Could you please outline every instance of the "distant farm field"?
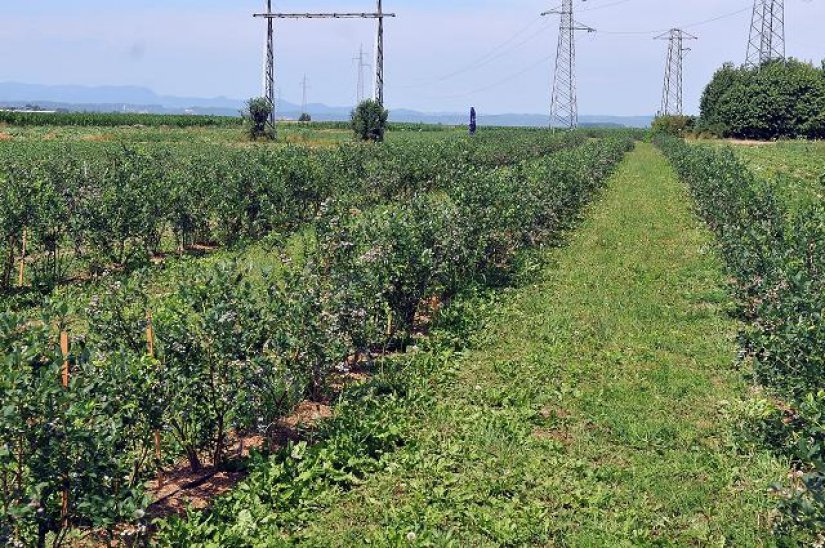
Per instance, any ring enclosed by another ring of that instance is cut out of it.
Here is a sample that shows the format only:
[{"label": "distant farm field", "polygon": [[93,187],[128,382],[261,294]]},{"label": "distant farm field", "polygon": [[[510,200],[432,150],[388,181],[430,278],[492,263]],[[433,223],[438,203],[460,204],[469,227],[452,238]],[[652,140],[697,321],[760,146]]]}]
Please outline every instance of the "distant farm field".
[{"label": "distant farm field", "polygon": [[[0,122],[0,142],[19,141],[91,142],[130,143],[188,143],[219,144],[237,146],[252,146],[251,142],[246,137],[242,123],[210,126],[190,126],[186,127],[154,125],[88,126],[62,125],[37,125],[15,126]],[[279,124],[279,139],[272,145],[287,144],[314,146],[331,146],[352,141],[352,132],[344,123],[331,124],[317,123],[300,124],[296,123]],[[462,128],[457,129],[447,126],[420,126],[416,124],[401,124],[387,133],[388,141],[422,140],[436,140],[451,134],[462,135],[467,132]]]}]

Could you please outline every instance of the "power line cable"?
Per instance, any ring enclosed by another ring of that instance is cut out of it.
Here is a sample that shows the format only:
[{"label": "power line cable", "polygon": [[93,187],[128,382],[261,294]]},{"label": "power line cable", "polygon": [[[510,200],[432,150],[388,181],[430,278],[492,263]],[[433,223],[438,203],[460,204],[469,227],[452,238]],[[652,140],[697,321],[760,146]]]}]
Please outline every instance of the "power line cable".
[{"label": "power line cable", "polygon": [[750,11],[752,8],[752,6],[747,6],[747,7],[722,15],[708,19],[698,22],[682,26],[682,28],[693,28],[725,19]]},{"label": "power line cable", "polygon": [[538,22],[543,18],[537,17],[527,25],[516,32],[506,40],[475,60],[461,68],[449,73],[422,82],[399,87],[408,88],[423,87],[448,80],[457,76],[471,71],[481,67],[509,52],[522,46],[540,34],[545,30],[544,26],[524,40],[512,46],[510,45],[514,42]]},{"label": "power line cable", "polygon": [[[605,4],[590,5],[587,7],[577,8],[576,12],[584,12],[595,11],[612,7],[616,6],[630,2],[635,0],[615,0],[615,1]],[[563,5],[558,5],[549,11],[558,11],[562,9]],[[586,0],[580,0],[583,2]]]},{"label": "power line cable", "polygon": [[616,1],[602,5],[598,5],[590,7],[585,7],[578,10],[578,12],[584,12],[595,11],[608,8],[613,7],[627,3],[635,0],[618,0]]},{"label": "power line cable", "polygon": [[436,99],[451,99],[465,97],[478,93],[489,90],[507,83],[518,77],[531,71],[537,67],[551,60],[555,55],[549,55],[540,59],[521,70],[493,83],[486,86],[469,91],[450,95],[438,96],[430,96],[427,98]]},{"label": "power line cable", "polygon": [[[510,47],[499,52],[497,54],[474,66],[473,69],[481,68],[511,52],[525,45],[544,33],[550,25],[546,23],[541,27],[521,41],[516,43]],[[438,80],[440,82],[450,78],[444,78],[446,79]]]},{"label": "power line cable", "polygon": [[[445,81],[459,75],[481,68],[530,42],[549,28],[550,24],[546,23],[523,40],[513,44],[515,40],[535,24],[535,22],[542,18],[537,18],[532,21],[525,27],[486,54],[475,61],[461,69],[454,71],[436,79],[427,81],[426,83],[412,84],[405,86],[399,86],[403,89],[422,87]],[[589,8],[585,8],[579,11],[594,11],[612,7],[635,0],[617,0],[607,4],[594,6]]]},{"label": "power line cable", "polygon": [[[684,29],[697,27],[712,23],[742,14],[751,10],[752,6],[749,5],[738,10],[704,20],[683,25],[679,25],[679,27]],[[645,36],[657,34],[667,31],[671,29],[662,28],[644,31],[627,31],[605,30],[596,28],[598,33],[608,35],[632,35]]]},{"label": "power line cable", "polygon": [[[454,99],[468,96],[490,90],[505,84],[529,72],[544,63],[551,60],[554,56],[550,55],[540,59],[521,70],[491,84],[469,91],[447,95],[430,96],[431,99]],[[681,26],[685,28],[692,28],[712,23],[735,16],[750,10],[750,6],[738,10]],[[596,31],[603,34],[615,34],[624,35],[629,34],[646,36],[666,32],[671,29],[658,29],[647,31],[600,31]],[[490,57],[490,53],[482,57],[484,61],[477,66],[479,68],[504,55],[507,50],[503,50]],[[611,3],[593,7],[589,11],[611,7],[633,1],[631,0],[619,0]],[[511,49],[517,49],[528,42],[543,31],[544,27],[523,41],[514,45]],[[518,35],[509,38],[504,45],[509,45]],[[457,72],[468,72],[469,68]],[[534,20],[527,28],[531,27],[535,22]],[[498,46],[494,51],[502,47]]]}]

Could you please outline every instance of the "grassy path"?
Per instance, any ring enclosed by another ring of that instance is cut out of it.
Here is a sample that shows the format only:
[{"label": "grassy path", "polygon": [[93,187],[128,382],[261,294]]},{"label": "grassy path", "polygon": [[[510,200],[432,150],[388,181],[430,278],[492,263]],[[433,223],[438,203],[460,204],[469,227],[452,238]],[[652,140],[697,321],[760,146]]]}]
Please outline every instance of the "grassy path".
[{"label": "grassy path", "polygon": [[735,323],[725,315],[726,297],[719,263],[711,251],[711,237],[692,215],[689,199],[662,156],[649,145],[641,145],[630,155],[567,247],[549,252],[549,259],[530,286],[508,292],[473,350],[459,358],[452,380],[434,388],[441,393],[437,405],[416,412],[414,442],[389,457],[389,466],[320,515],[293,540],[311,545],[358,545],[369,539],[379,545],[413,542],[469,546],[534,544],[583,546],[720,544],[751,545],[771,544],[766,516],[769,503],[765,488],[782,473],[782,466],[763,454],[739,455],[731,446],[726,410],[748,390],[733,367]]}]

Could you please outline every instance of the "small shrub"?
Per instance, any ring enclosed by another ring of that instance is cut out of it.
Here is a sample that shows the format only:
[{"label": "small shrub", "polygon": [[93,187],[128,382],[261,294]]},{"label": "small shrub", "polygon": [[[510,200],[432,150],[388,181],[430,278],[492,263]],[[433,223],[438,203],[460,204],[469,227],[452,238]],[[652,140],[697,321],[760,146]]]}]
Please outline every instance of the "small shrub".
[{"label": "small shrub", "polygon": [[691,116],[673,115],[661,115],[656,117],[652,125],[652,130],[654,134],[666,134],[680,137],[685,136],[693,131],[696,125],[696,118]]},{"label": "small shrub", "polygon": [[300,115],[298,122],[302,122],[307,123],[312,121],[312,116],[308,113],[305,112]]},{"label": "small shrub", "polygon": [[247,116],[251,123],[250,131],[250,135],[252,139],[267,138],[273,138],[272,132],[266,127],[273,110],[273,105],[264,97],[250,99],[247,103]]},{"label": "small shrub", "polygon": [[364,141],[373,141],[378,142],[383,141],[388,119],[389,113],[382,105],[371,99],[361,102],[352,113],[352,128],[357,138]]}]

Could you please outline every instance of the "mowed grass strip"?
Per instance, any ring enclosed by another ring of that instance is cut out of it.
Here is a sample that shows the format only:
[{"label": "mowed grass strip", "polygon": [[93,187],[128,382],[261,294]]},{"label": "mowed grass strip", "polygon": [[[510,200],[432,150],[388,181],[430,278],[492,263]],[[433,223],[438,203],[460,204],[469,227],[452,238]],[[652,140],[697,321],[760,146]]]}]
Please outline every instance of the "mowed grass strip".
[{"label": "mowed grass strip", "polygon": [[386,469],[343,497],[339,504],[314,516],[310,527],[293,536],[292,542],[328,546],[420,544],[474,546],[521,545],[619,546],[624,545],[771,545],[768,486],[782,475],[783,466],[765,454],[741,454],[732,446],[729,407],[746,397],[748,388],[734,367],[736,323],[725,315],[727,302],[720,262],[714,254],[711,236],[692,214],[690,198],[658,151],[643,143],[628,157],[567,247],[550,251],[531,284],[506,293],[475,346],[455,362],[455,374],[435,387],[437,404],[414,410],[412,443],[388,457]]}]

